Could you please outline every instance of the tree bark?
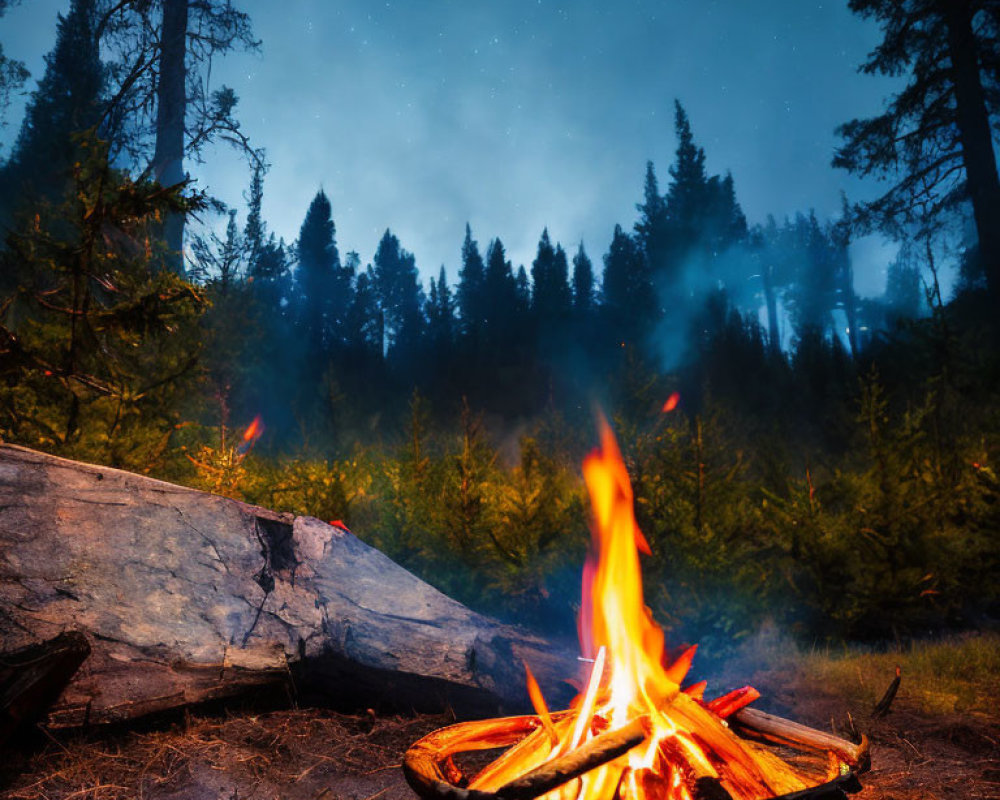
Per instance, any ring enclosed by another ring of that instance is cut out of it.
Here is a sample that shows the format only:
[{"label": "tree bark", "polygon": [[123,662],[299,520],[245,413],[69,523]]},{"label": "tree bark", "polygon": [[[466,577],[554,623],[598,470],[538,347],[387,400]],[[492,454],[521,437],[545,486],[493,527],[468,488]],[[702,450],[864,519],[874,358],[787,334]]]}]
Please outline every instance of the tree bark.
[{"label": "tree bark", "polygon": [[[186,106],[186,41],[188,22],[188,0],[163,0],[163,9],[157,97],[156,138],[152,173],[162,185],[173,186],[185,180],[183,164]],[[171,270],[183,276],[185,271],[183,256],[184,213],[168,212],[163,221],[163,235],[168,252],[165,263]]]},{"label": "tree bark", "polygon": [[979,243],[980,256],[994,303],[1000,306],[1000,184],[977,54],[977,43],[972,25],[972,12],[969,0],[944,0],[940,3],[948,34],[948,47],[956,104],[956,115],[965,169]]},{"label": "tree bark", "polygon": [[314,519],[283,514],[117,470],[70,461],[11,446],[0,446],[0,653],[39,643],[71,629],[85,634],[92,651],[50,712],[48,723],[62,726],[122,720],[293,679],[298,691],[328,695],[342,703],[430,709],[451,707],[460,714],[494,713],[500,708],[528,708],[522,660],[528,663],[553,702],[567,702],[573,690],[561,680],[576,677],[575,653],[474,613],[423,582],[347,532]]}]

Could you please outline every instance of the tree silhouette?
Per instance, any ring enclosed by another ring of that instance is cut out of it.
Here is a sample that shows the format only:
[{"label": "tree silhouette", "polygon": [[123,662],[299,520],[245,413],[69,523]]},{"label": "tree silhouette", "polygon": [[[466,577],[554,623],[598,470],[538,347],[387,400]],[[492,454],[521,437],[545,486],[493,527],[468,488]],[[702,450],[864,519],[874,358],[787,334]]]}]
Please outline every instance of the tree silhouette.
[{"label": "tree silhouette", "polygon": [[643,345],[651,330],[657,315],[657,311],[649,268],[645,257],[636,241],[623,231],[620,225],[616,225],[608,253],[604,256],[604,263],[602,307],[606,317],[610,336],[616,344]]},{"label": "tree silhouette", "polygon": [[349,285],[345,285],[335,240],[335,230],[330,202],[324,191],[319,190],[311,203],[301,228],[297,246],[296,293],[296,323],[304,338],[309,357],[323,359],[328,357],[333,346],[340,321],[350,302]]},{"label": "tree silhouette", "polygon": [[389,357],[402,357],[412,352],[417,347],[424,328],[423,306],[424,302],[423,291],[420,285],[414,256],[401,247],[398,238],[387,229],[379,243],[373,260],[374,270],[374,284],[384,321],[384,348]]},{"label": "tree silhouette", "polygon": [[594,276],[592,263],[585,251],[582,241],[573,259],[572,296],[573,310],[578,318],[586,318],[593,310],[595,297]]},{"label": "tree silhouette", "polygon": [[1000,112],[997,90],[1000,17],[992,0],[851,0],[851,11],[881,24],[883,37],[861,68],[866,74],[909,75],[908,85],[890,98],[883,113],[872,118],[851,120],[837,129],[844,141],[832,163],[857,174],[892,180],[890,188],[878,199],[856,207],[862,227],[878,226],[900,236],[916,229],[917,235],[930,236],[941,219],[971,201],[982,266],[995,304],[1000,304],[1000,188],[990,118]]},{"label": "tree silhouette", "polygon": [[72,184],[74,165],[82,159],[79,134],[99,126],[102,114],[102,98],[105,76],[95,35],[95,0],[73,0],[66,16],[59,15],[55,47],[45,58],[45,72],[30,100],[9,160],[0,171],[0,207],[5,207],[8,215],[17,200],[29,201],[44,198],[55,203]]},{"label": "tree silhouette", "polygon": [[479,251],[477,242],[473,240],[470,226],[467,222],[465,230],[465,237],[461,251],[462,265],[459,272],[459,281],[457,289],[457,303],[460,319],[461,330],[466,337],[475,342],[486,313],[484,292],[485,266]]}]

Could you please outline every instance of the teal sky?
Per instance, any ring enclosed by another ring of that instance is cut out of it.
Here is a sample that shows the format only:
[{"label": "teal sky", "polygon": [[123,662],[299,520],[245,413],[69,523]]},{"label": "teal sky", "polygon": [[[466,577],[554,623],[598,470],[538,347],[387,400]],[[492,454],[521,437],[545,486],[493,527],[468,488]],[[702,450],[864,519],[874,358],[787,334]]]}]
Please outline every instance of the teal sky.
[{"label": "teal sky", "polygon": [[[739,200],[751,222],[814,208],[822,218],[838,214],[841,190],[854,200],[869,196],[877,189],[830,168],[837,123],[879,111],[889,84],[857,73],[857,67],[877,40],[877,28],[851,15],[843,1],[796,0],[643,0],[555,2],[551,0],[243,0],[263,44],[262,53],[233,55],[213,65],[212,83],[234,86],[245,130],[273,164],[265,186],[265,217],[272,231],[294,240],[312,195],[322,186],[331,198],[341,253],[354,248],[367,263],[384,228],[391,227],[428,277],[444,265],[454,283],[466,220],[481,245],[500,235],[515,265],[530,265],[543,226],[571,252],[582,239],[596,264],[609,245],[613,224],[633,225],[647,159],[653,159],[664,190],[673,156],[673,100],[684,103],[711,172],[732,171]],[[56,13],[69,5],[65,0],[25,0],[0,21],[0,38],[8,55],[25,60],[36,79],[53,40]],[[206,155],[207,163],[187,165],[201,186],[240,208],[249,176],[241,160],[220,145]],[[854,246],[858,289],[866,295],[882,290],[887,252],[876,239]],[[19,124],[23,103],[13,106],[1,136],[7,148]]]}]

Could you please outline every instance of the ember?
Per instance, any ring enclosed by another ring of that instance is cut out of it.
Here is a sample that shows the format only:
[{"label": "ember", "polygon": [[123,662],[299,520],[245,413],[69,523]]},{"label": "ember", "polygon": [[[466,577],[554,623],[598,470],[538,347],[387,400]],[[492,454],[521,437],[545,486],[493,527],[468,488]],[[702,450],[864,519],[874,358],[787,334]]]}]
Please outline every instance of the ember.
[{"label": "ember", "polygon": [[[583,690],[567,711],[550,713],[529,669],[527,690],[538,715],[460,724],[440,730],[416,743],[407,754],[404,767],[411,786],[422,796],[460,798],[526,798],[544,795],[559,800],[697,800],[702,797],[759,800],[785,795],[803,796],[818,787],[831,798],[859,788],[849,768],[865,766],[868,742],[858,745],[745,707],[761,695],[749,686],[704,702],[705,682],[682,687],[697,648],[691,647],[670,662],[665,651],[664,635],[644,603],[638,553],[651,551],[634,518],[631,484],[611,429],[602,421],[601,449],[584,460],[584,476],[593,508],[593,548],[585,566],[579,635],[583,659],[592,665]],[[514,745],[459,790],[461,774],[450,757],[457,752]],[[794,764],[779,758],[774,749],[735,734],[734,727],[757,739],[810,751],[812,755],[794,754]]]}]

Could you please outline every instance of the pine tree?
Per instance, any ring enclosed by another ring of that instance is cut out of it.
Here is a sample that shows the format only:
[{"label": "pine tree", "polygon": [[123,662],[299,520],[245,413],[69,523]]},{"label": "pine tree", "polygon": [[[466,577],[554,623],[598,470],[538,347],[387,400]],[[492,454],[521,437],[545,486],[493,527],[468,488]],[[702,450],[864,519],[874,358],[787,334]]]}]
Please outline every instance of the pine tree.
[{"label": "pine tree", "polygon": [[[4,117],[9,106],[11,95],[15,92],[26,82],[30,75],[22,62],[14,60],[4,54],[2,44],[0,44],[0,128],[5,124]],[[9,4],[9,0],[0,0],[0,18],[4,15]]]},{"label": "pine tree", "polygon": [[487,253],[485,279],[484,283],[485,295],[489,300],[489,307],[484,326],[486,342],[493,348],[502,347],[508,340],[515,326],[516,300],[516,287],[511,262],[506,259],[504,247],[500,239],[496,238],[490,243]]},{"label": "pine tree", "polygon": [[837,259],[835,247],[819,223],[813,211],[807,217],[799,213],[793,222],[787,224],[786,243],[793,253],[795,275],[786,296],[789,310],[797,339],[801,340],[809,334],[823,338],[829,333],[832,323],[831,312],[836,303],[837,281]]},{"label": "pine tree", "polygon": [[431,278],[427,306],[427,327],[428,339],[432,349],[439,357],[450,352],[455,344],[457,332],[457,322],[455,316],[455,303],[448,285],[445,269],[442,264],[437,281]]},{"label": "pine tree", "polygon": [[418,346],[425,324],[423,313],[424,297],[419,282],[414,256],[401,247],[398,239],[388,228],[380,241],[373,260],[374,268],[374,284],[384,319],[385,350],[390,356],[411,353]]},{"label": "pine tree", "polygon": [[9,206],[17,199],[45,198],[56,203],[73,183],[73,168],[82,158],[80,133],[97,128],[102,116],[102,93],[105,81],[105,71],[100,59],[98,43],[95,37],[95,0],[73,0],[66,16],[59,15],[55,48],[46,57],[45,73],[29,102],[21,128],[8,162],[0,172],[0,205],[5,207],[5,217],[14,210]]},{"label": "pine tree", "polygon": [[383,355],[384,325],[375,285],[376,281],[373,269],[370,264],[365,271],[357,271],[351,305],[348,310],[346,329],[348,336],[348,348],[359,359],[366,361],[380,360]]},{"label": "pine tree", "polygon": [[571,304],[571,296],[568,280],[568,265],[565,252],[559,244],[553,249],[546,227],[540,238],[536,257],[532,265],[532,297],[534,317],[542,324],[558,324],[567,317]]},{"label": "pine tree", "polygon": [[248,212],[243,234],[247,252],[247,260],[251,267],[259,257],[265,243],[266,228],[262,216],[263,182],[266,166],[261,160],[254,165],[248,199]]},{"label": "pine tree", "polygon": [[650,333],[657,316],[653,289],[647,261],[636,241],[623,231],[620,225],[616,225],[609,251],[604,258],[604,266],[602,308],[608,321],[610,335],[618,344],[642,344]]},{"label": "pine tree", "polygon": [[292,279],[287,249],[283,239],[278,241],[272,232],[255,259],[249,264],[248,277],[251,281],[252,292],[266,311],[275,318],[281,316],[287,317],[289,313],[288,305],[292,300]]},{"label": "pine tree", "polygon": [[890,324],[895,321],[907,319],[915,319],[921,316],[926,306],[919,268],[906,247],[888,266],[886,286],[883,297],[883,301]]},{"label": "pine tree", "polygon": [[708,190],[708,178],[705,166],[705,154],[702,148],[695,145],[689,119],[686,112],[679,102],[675,100],[675,127],[678,144],[674,163],[670,169],[671,182],[666,195],[665,212],[669,221],[669,241],[666,267],[675,278],[678,274],[683,261],[700,237]]},{"label": "pine tree", "polygon": [[893,183],[883,196],[856,209],[861,227],[877,226],[896,234],[910,234],[925,238],[933,234],[938,223],[970,199],[983,267],[995,307],[1000,305],[1000,180],[994,148],[992,121],[1000,111],[998,52],[1000,48],[1000,15],[993,0],[849,0],[850,10],[881,25],[884,37],[860,69],[867,74],[910,77],[907,85],[887,102],[883,114],[867,119],[855,119],[839,127],[837,132],[845,141],[834,157],[834,165],[860,175],[888,179]]},{"label": "pine tree", "polygon": [[644,188],[644,202],[635,206],[640,213],[640,218],[635,225],[635,233],[653,273],[658,274],[666,270],[669,252],[670,223],[665,198],[660,194],[652,160],[647,165]]},{"label": "pine tree", "polygon": [[234,285],[245,277],[246,248],[244,240],[238,229],[236,222],[236,210],[231,208],[224,239],[213,232],[208,237],[193,236],[191,242],[192,265],[188,276],[198,282],[211,284],[218,294],[225,295]]},{"label": "pine tree", "polygon": [[588,316],[594,307],[594,276],[592,263],[585,251],[582,240],[573,259],[572,295],[574,313],[581,318]]},{"label": "pine tree", "polygon": [[189,398],[199,356],[200,317],[205,309],[203,292],[171,274],[150,270],[156,251],[133,244],[149,241],[157,218],[168,209],[184,213],[204,206],[202,202],[118,171],[109,164],[107,144],[93,138],[80,140],[80,160],[73,172],[73,187],[61,203],[51,208],[44,206],[30,223],[9,233],[0,270],[19,273],[19,291],[3,305],[0,333],[0,435],[30,445],[131,468],[148,468],[158,459],[178,421],[181,405]]},{"label": "pine tree", "polygon": [[296,293],[296,323],[305,340],[311,358],[323,358],[329,355],[350,300],[348,288],[343,285],[343,277],[335,239],[335,229],[330,201],[321,189],[311,203],[301,229],[297,246]]},{"label": "pine tree", "polygon": [[476,242],[472,237],[470,225],[466,223],[465,236],[462,248],[462,266],[460,270],[457,291],[457,302],[462,332],[468,338],[475,340],[486,313],[486,306],[484,293],[485,267]]},{"label": "pine tree", "polygon": [[526,319],[530,313],[531,305],[531,291],[529,279],[526,271],[523,265],[519,265],[515,280],[515,306],[516,310],[515,317],[522,320]]}]

